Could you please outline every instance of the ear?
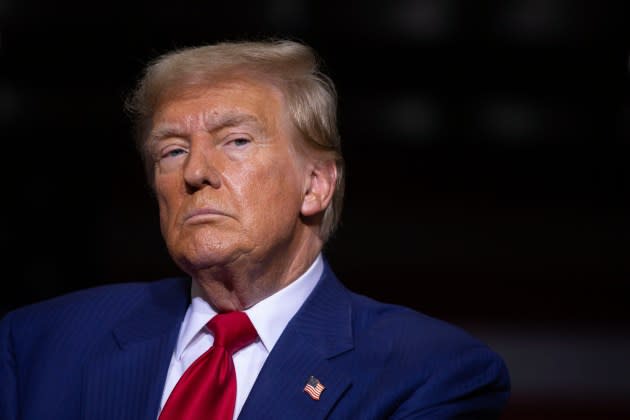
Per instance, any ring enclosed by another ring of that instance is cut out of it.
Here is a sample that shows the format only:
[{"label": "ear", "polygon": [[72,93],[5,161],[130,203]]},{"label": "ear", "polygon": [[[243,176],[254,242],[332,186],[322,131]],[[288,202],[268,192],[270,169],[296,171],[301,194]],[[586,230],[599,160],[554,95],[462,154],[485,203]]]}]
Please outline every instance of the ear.
[{"label": "ear", "polygon": [[337,178],[337,169],[334,160],[316,160],[310,166],[310,170],[305,183],[305,191],[301,208],[301,214],[307,217],[316,215],[324,211],[329,205],[335,190]]}]

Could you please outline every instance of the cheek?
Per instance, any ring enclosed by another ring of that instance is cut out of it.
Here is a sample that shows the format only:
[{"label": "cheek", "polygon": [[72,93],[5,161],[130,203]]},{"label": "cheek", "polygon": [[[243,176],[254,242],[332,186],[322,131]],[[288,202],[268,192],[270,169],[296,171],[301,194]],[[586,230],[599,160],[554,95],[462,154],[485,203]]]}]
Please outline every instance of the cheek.
[{"label": "cheek", "polygon": [[155,193],[157,200],[161,227],[163,231],[167,228],[171,219],[175,216],[179,200],[178,195],[174,193],[176,186],[169,183],[164,180],[160,180],[160,182],[156,184]]},{"label": "cheek", "polygon": [[168,228],[169,224],[169,216],[170,212],[168,211],[168,207],[166,202],[163,197],[158,195],[158,203],[159,217],[160,229],[163,237],[167,237]]},{"label": "cheek", "polygon": [[264,202],[268,209],[275,208],[291,208],[293,204],[300,200],[300,182],[298,172],[292,167],[282,162],[275,163],[244,174],[244,182],[240,183],[242,189],[241,194],[253,205]]}]

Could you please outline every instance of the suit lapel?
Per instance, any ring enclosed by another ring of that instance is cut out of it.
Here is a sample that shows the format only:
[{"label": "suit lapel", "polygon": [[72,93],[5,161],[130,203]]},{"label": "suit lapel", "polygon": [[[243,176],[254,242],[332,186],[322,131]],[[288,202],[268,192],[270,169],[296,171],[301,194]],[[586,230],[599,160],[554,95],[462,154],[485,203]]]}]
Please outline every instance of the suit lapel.
[{"label": "suit lapel", "polygon": [[[325,418],[333,406],[351,384],[351,377],[331,364],[331,359],[353,348],[350,299],[347,291],[335,277],[327,264],[322,277],[311,295],[289,323],[267,359],[241,412],[239,419],[254,419],[301,418],[318,419]],[[310,376],[316,377],[325,387],[319,400],[313,399],[303,390]]]},{"label": "suit lapel", "polygon": [[189,302],[190,281],[181,280],[151,286],[147,299],[138,305],[138,309],[126,321],[119,323],[110,336],[100,347],[100,351],[93,355],[85,366],[83,385],[83,418],[91,420],[107,419],[132,420],[148,419],[155,420],[158,412],[164,383],[170,360],[182,320]]}]

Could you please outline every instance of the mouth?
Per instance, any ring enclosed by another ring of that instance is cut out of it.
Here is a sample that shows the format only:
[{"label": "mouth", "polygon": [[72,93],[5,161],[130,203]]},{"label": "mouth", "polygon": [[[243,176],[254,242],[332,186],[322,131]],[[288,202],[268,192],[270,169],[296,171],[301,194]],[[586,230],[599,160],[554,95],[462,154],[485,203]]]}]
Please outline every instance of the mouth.
[{"label": "mouth", "polygon": [[218,209],[210,208],[201,208],[190,212],[186,215],[184,219],[184,223],[190,224],[201,223],[218,219],[228,215]]}]

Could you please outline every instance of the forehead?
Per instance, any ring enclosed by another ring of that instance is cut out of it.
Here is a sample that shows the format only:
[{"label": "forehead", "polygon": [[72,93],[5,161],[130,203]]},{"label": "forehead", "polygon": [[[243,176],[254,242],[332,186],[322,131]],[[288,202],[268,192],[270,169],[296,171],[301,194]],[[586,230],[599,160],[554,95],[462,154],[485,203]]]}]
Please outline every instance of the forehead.
[{"label": "forehead", "polygon": [[272,84],[254,80],[240,79],[235,79],[204,86],[187,88],[176,92],[160,102],[153,115],[152,122],[152,131],[158,128],[166,126],[177,126],[211,130],[215,127],[241,125],[271,127],[281,122],[286,118],[285,103],[281,91]]}]

